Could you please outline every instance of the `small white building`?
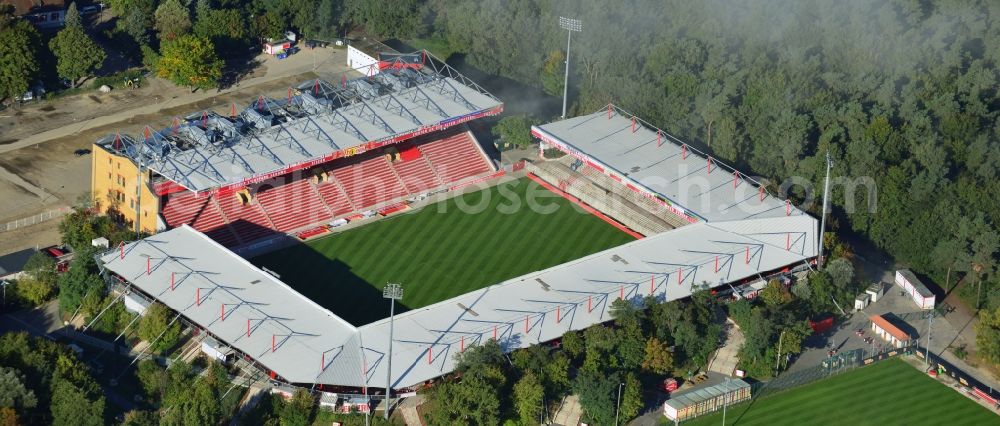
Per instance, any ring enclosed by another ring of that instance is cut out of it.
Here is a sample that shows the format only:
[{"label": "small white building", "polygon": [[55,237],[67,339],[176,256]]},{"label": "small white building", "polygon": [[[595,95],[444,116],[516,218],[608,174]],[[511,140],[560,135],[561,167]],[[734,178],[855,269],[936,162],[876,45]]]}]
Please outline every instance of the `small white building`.
[{"label": "small white building", "polygon": [[210,358],[226,363],[229,355],[232,354],[232,349],[226,346],[221,344],[213,338],[207,335],[201,342],[201,351]]},{"label": "small white building", "polygon": [[884,340],[897,349],[911,345],[913,339],[910,335],[893,324],[881,315],[872,315],[870,319],[872,323],[871,328],[876,335]]},{"label": "small white building", "polygon": [[144,315],[151,303],[143,297],[135,293],[129,292],[124,295],[122,299],[125,308],[129,311],[140,315]]},{"label": "small white building", "polygon": [[92,240],[92,245],[93,247],[102,248],[106,249],[109,248],[109,244],[110,244],[108,239],[104,237],[99,237]]},{"label": "small white building", "polygon": [[854,304],[854,310],[858,311],[862,310],[868,306],[871,300],[871,295],[866,292],[861,294],[856,297]]},{"label": "small white building", "polygon": [[866,293],[870,295],[871,303],[877,302],[879,298],[881,298],[885,291],[885,285],[880,282],[876,282],[871,285],[866,289]]},{"label": "small white building", "polygon": [[925,309],[933,309],[935,306],[935,296],[910,270],[905,269],[901,270],[897,270],[895,276],[895,281],[896,285],[903,289],[920,308]]},{"label": "small white building", "polygon": [[273,55],[277,55],[291,48],[293,43],[292,41],[286,39],[286,40],[271,41],[263,44],[263,53]]},{"label": "small white building", "polygon": [[339,399],[339,395],[336,393],[326,392],[320,391],[319,404],[321,408],[327,408],[331,410],[335,410],[337,406]]},{"label": "small white building", "polygon": [[388,50],[388,47],[376,41],[370,40],[352,41],[348,46],[347,58],[349,67],[366,75],[374,75],[379,73],[379,69],[378,52],[382,50]]}]

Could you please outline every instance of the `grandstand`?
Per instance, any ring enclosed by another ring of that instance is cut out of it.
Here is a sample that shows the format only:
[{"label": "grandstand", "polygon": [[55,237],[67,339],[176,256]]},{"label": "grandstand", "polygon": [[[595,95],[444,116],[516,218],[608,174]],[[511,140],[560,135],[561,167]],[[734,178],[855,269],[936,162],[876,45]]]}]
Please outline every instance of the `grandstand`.
[{"label": "grandstand", "polygon": [[209,110],[174,119],[171,127],[155,130],[147,125],[139,136],[112,134],[94,143],[92,193],[99,208],[152,233],[187,224],[229,247],[247,247],[275,235],[305,235],[333,220],[389,207],[426,193],[442,190],[498,173],[464,122],[501,113],[502,103],[473,82],[425,52],[393,56],[401,65],[379,62],[379,72],[334,83],[321,80],[306,81],[291,89],[283,100],[260,96],[238,112],[234,104],[228,117]]},{"label": "grandstand", "polygon": [[610,103],[606,108],[591,114],[533,127],[531,133],[541,141],[541,150],[555,148],[579,160],[582,175],[607,182],[615,181],[618,187],[627,189],[632,199],[648,206],[652,211],[661,211],[664,219],[679,225],[677,219],[692,223],[699,221],[726,221],[802,214],[787,201],[776,198],[754,179],[727,165]]},{"label": "grandstand", "polygon": [[[391,372],[387,371],[390,319],[355,327],[225,248],[224,236],[213,236],[218,243],[195,229],[217,223],[223,215],[233,238],[244,239],[229,215],[270,229],[291,230],[307,220],[277,214],[282,200],[268,198],[267,189],[254,188],[259,209],[223,203],[218,191],[199,197],[203,187],[190,188],[193,207],[177,208],[175,214],[191,223],[101,254],[104,271],[136,292],[161,301],[210,336],[271,372],[271,377],[294,384],[338,386],[344,394],[382,385],[389,372],[393,389],[413,389],[454,369],[454,354],[487,339],[496,339],[506,351],[556,339],[569,330],[578,330],[610,320],[610,303],[617,299],[637,301],[649,296],[662,301],[681,299],[702,288],[724,287],[807,266],[817,256],[817,220],[761,189],[755,181],[611,105],[607,110],[532,128],[545,147],[557,147],[576,159],[529,169],[557,181],[559,186],[595,200],[610,193],[611,217],[643,216],[626,226],[644,227],[644,238],[396,315]],[[398,195],[423,191],[492,171],[464,130],[399,142],[389,159],[379,153],[321,162],[321,171],[280,184],[289,194],[287,210],[302,205],[328,216],[361,209]],[[374,196],[364,190],[367,180],[376,181],[381,192]],[[528,238],[521,234],[498,238]]]}]

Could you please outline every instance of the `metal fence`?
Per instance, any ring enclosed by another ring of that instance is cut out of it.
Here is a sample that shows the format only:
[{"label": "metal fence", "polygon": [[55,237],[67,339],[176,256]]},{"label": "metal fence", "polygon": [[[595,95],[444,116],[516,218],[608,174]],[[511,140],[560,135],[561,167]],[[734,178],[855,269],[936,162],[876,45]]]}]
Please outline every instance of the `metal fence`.
[{"label": "metal fence", "polygon": [[10,231],[21,228],[33,225],[61,217],[73,210],[67,206],[57,208],[28,217],[15,220],[0,224],[0,232]]},{"label": "metal fence", "polygon": [[867,365],[904,354],[912,354],[915,350],[914,346],[900,349],[894,349],[872,355],[861,349],[853,350],[824,359],[821,364],[802,370],[791,372],[786,372],[766,382],[757,382],[752,384],[753,399],[764,397],[802,386]]}]

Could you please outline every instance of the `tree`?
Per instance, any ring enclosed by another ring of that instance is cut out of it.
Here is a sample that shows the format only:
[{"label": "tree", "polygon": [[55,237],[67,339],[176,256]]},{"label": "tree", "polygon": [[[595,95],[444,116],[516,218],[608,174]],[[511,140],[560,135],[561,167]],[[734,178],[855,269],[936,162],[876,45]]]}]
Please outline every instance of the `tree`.
[{"label": "tree", "polygon": [[164,0],[157,8],[154,15],[155,19],[154,27],[159,35],[161,40],[173,40],[182,35],[186,34],[190,31],[192,24],[187,7],[181,4],[180,0]]},{"label": "tree", "polygon": [[72,1],[67,7],[64,19],[64,23],[66,27],[82,27],[81,17],[76,4]]},{"label": "tree", "polygon": [[284,401],[282,408],[279,414],[279,422],[281,426],[305,426],[309,425],[310,417],[314,403],[313,395],[303,389],[298,389],[290,401]]},{"label": "tree", "polygon": [[768,282],[766,286],[761,293],[761,297],[767,305],[774,307],[782,305],[791,301],[791,295],[787,289],[781,284],[781,282],[775,279]]},{"label": "tree", "polygon": [[56,378],[53,382],[51,401],[51,409],[53,421],[53,425],[92,425],[97,426],[105,424],[104,416],[105,400],[99,389],[92,379],[82,387],[67,379]]},{"label": "tree", "polygon": [[667,374],[673,368],[673,355],[668,346],[662,343],[654,336],[647,340],[645,348],[645,355],[641,365],[643,369],[657,375]]},{"label": "tree", "polygon": [[564,395],[571,385],[569,377],[569,372],[571,363],[569,357],[563,352],[558,352],[553,356],[552,360],[545,365],[545,385],[547,393],[553,396],[560,396]]},{"label": "tree", "polygon": [[801,280],[792,285],[791,291],[795,296],[803,300],[809,301],[812,297],[812,290],[809,285],[807,280]]},{"label": "tree", "polygon": [[70,270],[59,276],[58,282],[60,310],[64,313],[73,313],[81,304],[85,295],[95,293],[99,297],[103,284],[99,275],[90,250],[80,249],[70,264]]},{"label": "tree", "polygon": [[21,410],[34,408],[38,402],[34,392],[25,386],[23,374],[14,368],[4,367],[0,367],[0,407],[7,407]]},{"label": "tree", "polygon": [[571,359],[575,359],[584,353],[585,347],[584,341],[578,332],[571,330],[563,334],[561,341],[562,347],[563,349]]},{"label": "tree", "polygon": [[854,276],[854,268],[850,261],[845,258],[838,258],[830,261],[826,267],[826,271],[830,276],[834,285],[841,290],[846,289],[853,282]]},{"label": "tree", "polygon": [[161,353],[173,347],[177,342],[181,333],[181,329],[180,324],[174,321],[169,309],[164,305],[158,302],[153,302],[139,321],[138,332],[138,336],[143,340],[151,344],[150,349],[155,352]]},{"label": "tree", "polygon": [[40,44],[40,35],[28,21],[12,17],[10,13],[13,9],[9,7],[7,12],[0,11],[0,99],[18,97],[27,91],[33,78],[40,71],[37,57]]},{"label": "tree", "polygon": [[506,364],[506,359],[498,343],[491,339],[480,345],[473,346],[455,355],[455,372],[461,376],[461,382],[445,382],[433,389],[431,396],[434,407],[428,420],[433,425],[467,424],[490,425],[498,423],[501,403],[500,395],[506,394],[510,389],[506,381],[507,375],[503,369]]},{"label": "tree", "polygon": [[17,426],[22,424],[17,413],[13,408],[7,407],[0,407],[0,425],[7,426]]},{"label": "tree", "polygon": [[976,335],[976,342],[979,355],[988,361],[994,364],[1000,364],[1000,307],[997,307],[992,310],[984,310],[980,312],[980,316],[979,323],[975,325]]},{"label": "tree", "polygon": [[[783,333],[780,334],[778,344],[778,353],[785,357],[792,354],[798,354],[802,352],[802,343],[812,334],[812,330],[807,320],[794,322],[791,326],[784,328]],[[784,360],[778,360],[783,363]]]},{"label": "tree", "polygon": [[436,425],[466,424],[473,425],[494,425],[499,422],[500,408],[499,387],[504,381],[504,374],[497,367],[488,367],[483,369],[477,374],[463,376],[460,382],[445,382],[433,388],[430,395],[434,409],[430,411],[428,418],[429,424]]},{"label": "tree", "polygon": [[51,298],[55,290],[55,286],[44,282],[32,276],[27,276],[17,281],[16,289],[17,295],[31,306],[38,306],[47,301]]},{"label": "tree", "polygon": [[136,376],[144,391],[146,398],[152,401],[159,401],[167,391],[169,378],[167,372],[162,368],[153,360],[145,360],[140,361],[136,369]]},{"label": "tree", "polygon": [[157,75],[162,78],[166,78],[178,85],[190,87],[192,91],[198,89],[206,89],[216,86],[221,74],[223,63],[217,57],[211,42],[207,38],[190,35],[184,35],[174,40],[166,41],[162,44],[161,57],[158,64]]},{"label": "tree", "polygon": [[614,366],[620,369],[631,370],[640,366],[644,358],[644,343],[642,333],[637,323],[629,323],[616,331],[616,348],[614,352],[616,362]]},{"label": "tree", "polygon": [[564,73],[565,55],[562,50],[556,50],[550,52],[543,64],[540,76],[541,84],[543,89],[547,94],[555,96],[561,96],[564,84]]},{"label": "tree", "polygon": [[80,79],[93,73],[103,62],[106,56],[103,50],[86,34],[81,26],[67,26],[63,29],[50,41],[49,45],[57,60],[56,70],[60,76],[70,80],[75,87]]},{"label": "tree", "polygon": [[148,45],[150,41],[149,31],[152,26],[153,14],[151,9],[148,14],[141,8],[134,8],[128,10],[121,14],[119,19],[116,24],[117,29],[129,35],[137,45]]},{"label": "tree", "polygon": [[344,23],[354,23],[362,26],[371,34],[386,38],[405,38],[417,36],[421,29],[421,15],[419,11],[420,3],[416,0],[344,0],[342,19]]},{"label": "tree", "polygon": [[615,394],[619,383],[615,374],[612,376],[585,370],[580,372],[574,382],[573,391],[579,398],[579,402],[585,413],[585,417],[595,424],[606,425],[613,423],[616,405]]},{"label": "tree", "polygon": [[635,374],[631,372],[626,374],[620,404],[620,416],[623,424],[626,424],[631,419],[637,416],[644,405],[642,395],[642,386]]},{"label": "tree", "polygon": [[310,25],[303,29],[306,35],[317,38],[335,38],[339,34],[338,27],[341,2],[334,0],[320,0],[315,12],[315,16]]},{"label": "tree", "polygon": [[133,410],[125,413],[121,426],[157,426],[159,423],[159,416],[156,412],[150,411],[145,411]]},{"label": "tree", "polygon": [[542,409],[544,390],[536,376],[532,373],[528,372],[514,385],[513,402],[516,412],[519,414],[522,425],[532,425],[539,422]]},{"label": "tree", "polygon": [[526,149],[532,144],[531,126],[540,123],[536,120],[528,117],[526,114],[516,115],[503,117],[494,127],[492,131],[493,135],[500,138],[503,142],[511,144],[521,149]]},{"label": "tree", "polygon": [[[244,48],[251,38],[252,33],[243,14],[237,9],[209,9],[197,11],[197,19],[192,29],[195,35],[209,39],[214,47],[220,51],[228,49]],[[266,34],[261,34],[262,37],[271,37],[278,38],[284,36],[284,32],[287,27],[283,24],[276,24],[273,28],[273,32]],[[274,12],[269,12],[261,16],[271,16]]]}]

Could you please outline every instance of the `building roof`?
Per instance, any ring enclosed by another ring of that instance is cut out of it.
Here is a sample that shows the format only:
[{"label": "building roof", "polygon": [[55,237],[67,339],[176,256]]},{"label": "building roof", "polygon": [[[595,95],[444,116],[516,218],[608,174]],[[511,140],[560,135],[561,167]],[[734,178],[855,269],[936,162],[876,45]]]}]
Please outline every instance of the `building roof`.
[{"label": "building roof", "polygon": [[342,157],[352,155],[502,111],[502,102],[448,66],[425,53],[426,63],[421,69],[387,69],[373,76],[330,82],[318,80],[303,82],[284,99],[257,98],[232,118],[206,112],[193,113],[161,131],[146,127],[141,134],[134,136],[113,134],[100,139],[97,144],[121,154],[192,191],[203,192],[221,188],[238,187]]},{"label": "building roof", "polygon": [[[210,332],[217,339],[251,356],[261,364],[293,382],[314,382],[320,370],[322,353],[328,353],[331,362],[336,359],[338,350],[357,333],[355,327],[293,290],[273,276],[261,270],[189,226],[183,226],[108,251],[100,257],[104,266],[136,287]],[[357,368],[355,376],[361,375]]]},{"label": "building roof", "polygon": [[765,192],[762,200],[759,182],[733,168],[701,152],[680,140],[612,104],[606,109],[590,114],[532,127],[532,133],[544,141],[561,145],[573,154],[585,156],[601,168],[611,171],[624,181],[658,195],[685,213],[706,221],[722,221],[755,218],[806,215],[802,211],[787,205],[785,201]]},{"label": "building roof", "polygon": [[65,9],[65,0],[0,0],[0,4],[2,4],[14,6],[14,16],[21,16],[26,14],[40,12],[44,11],[59,10]]},{"label": "building roof", "polygon": [[34,248],[30,248],[0,256],[0,277],[2,277],[18,273],[23,271],[24,267],[28,261],[36,252]]},{"label": "building roof", "polygon": [[925,286],[909,269],[903,269],[896,272],[908,281],[913,287],[921,296],[926,298],[934,296],[934,293]]},{"label": "building roof", "polygon": [[[649,294],[664,301],[685,298],[706,283],[712,287],[752,277],[815,257],[816,220],[808,215],[711,223],[701,222],[639,240],[395,316],[392,387],[410,387],[452,371],[455,352],[496,335],[506,351],[557,338],[568,330],[577,330],[610,320],[609,303],[621,296],[637,302]],[[390,321],[386,319],[356,328],[190,227],[185,225],[102,254],[106,268],[211,332],[211,334],[257,359],[260,363],[289,381],[361,387],[385,381]],[[253,334],[246,336],[246,321],[251,320]],[[277,337],[277,349],[271,352],[271,336]],[[175,290],[170,290],[171,274],[175,276]],[[150,258],[150,274],[146,272],[146,257]],[[201,292],[201,305],[196,304],[197,290]],[[226,320],[220,319],[225,304]]]},{"label": "building roof", "polygon": [[740,379],[730,379],[729,381],[704,387],[697,387],[673,394],[665,402],[666,405],[678,410],[695,405],[704,401],[714,399],[727,393],[733,393],[745,388],[750,388],[751,385]]},{"label": "building roof", "polygon": [[883,316],[881,315],[873,315],[869,318],[874,324],[900,341],[906,341],[912,339],[912,336],[895,325]]}]

